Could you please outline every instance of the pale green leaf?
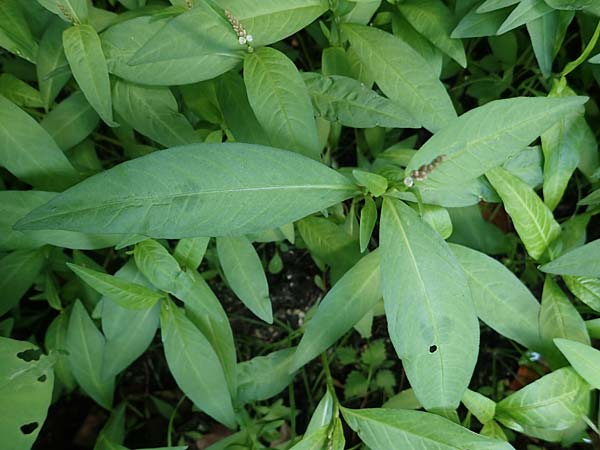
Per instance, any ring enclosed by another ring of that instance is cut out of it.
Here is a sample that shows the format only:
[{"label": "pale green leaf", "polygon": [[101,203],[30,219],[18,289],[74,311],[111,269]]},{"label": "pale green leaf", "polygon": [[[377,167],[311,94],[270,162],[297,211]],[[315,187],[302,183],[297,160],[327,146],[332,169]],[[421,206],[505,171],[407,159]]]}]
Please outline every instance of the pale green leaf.
[{"label": "pale green leaf", "polygon": [[409,0],[398,3],[398,8],[410,24],[433,44],[443,52],[459,63],[462,67],[466,67],[467,63],[465,52],[462,42],[458,39],[451,38],[450,35],[454,26],[454,20],[451,10],[440,0]]},{"label": "pale green leaf", "polygon": [[382,210],[380,236],[383,293],[389,333],[397,353],[403,361],[404,369],[417,397],[426,409],[456,409],[470,380],[477,357],[479,344],[479,326],[467,278],[448,246],[438,234],[420,218],[414,210],[400,201],[385,198]]},{"label": "pale green leaf", "polygon": [[52,190],[61,190],[77,181],[78,175],[64,154],[44,129],[30,116],[11,102],[0,95],[0,165],[4,167],[15,176],[37,188]]},{"label": "pale green leaf", "polygon": [[153,285],[162,291],[173,292],[178,276],[182,271],[177,261],[164,246],[152,239],[148,239],[136,244],[133,254],[136,265],[140,271],[148,280]]},{"label": "pale green leaf", "polygon": [[268,284],[260,258],[250,241],[245,236],[239,237],[220,237],[216,239],[217,254],[227,282],[238,297],[256,316],[268,323],[273,323],[273,316]]},{"label": "pale green leaf", "polygon": [[562,368],[539,379],[507,397],[496,405],[496,419],[509,428],[519,431],[523,431],[525,427],[545,428],[551,430],[564,430],[578,422],[582,416],[587,414],[590,400],[590,387],[572,368]]},{"label": "pale green leaf", "polygon": [[453,232],[448,240],[454,243],[469,247],[487,254],[492,255],[507,253],[511,247],[511,239],[501,231],[498,227],[484,219],[481,210],[477,204],[472,206],[460,208],[449,208],[448,210],[453,226]]},{"label": "pale green leaf", "polygon": [[0,317],[18,304],[21,298],[31,286],[42,269],[46,261],[45,253],[43,249],[35,249],[31,250],[18,250],[3,256],[0,260]]},{"label": "pale green leaf", "polygon": [[173,256],[182,267],[186,267],[195,270],[199,267],[204,257],[210,238],[201,237],[197,238],[188,238],[180,240],[177,244],[174,251]]},{"label": "pale green leaf", "polygon": [[384,177],[375,173],[365,171],[358,169],[354,169],[352,172],[353,177],[357,180],[358,185],[366,187],[369,192],[375,196],[378,197],[384,194],[388,187],[388,180]]},{"label": "pale green leaf", "polygon": [[560,226],[555,220],[550,210],[530,187],[501,167],[486,172],[486,176],[502,199],[504,206],[512,221],[527,251],[532,258],[539,260],[544,254],[549,245],[557,238],[561,231]]},{"label": "pale green leaf", "polygon": [[40,92],[22,80],[9,73],[0,74],[0,95],[2,95],[14,103],[21,107],[41,108],[43,105]]},{"label": "pale green leaf", "polygon": [[99,122],[99,117],[81,92],[78,91],[59,104],[46,115],[40,124],[48,133],[60,148],[65,151],[77,145],[90,135],[97,126]]},{"label": "pale green leaf", "polygon": [[305,434],[308,435],[312,434],[320,428],[330,424],[333,416],[334,399],[328,389],[319,402],[312,415],[306,430]]},{"label": "pale green leaf", "polygon": [[595,311],[600,313],[600,278],[573,276],[562,276],[568,288],[576,297]]},{"label": "pale green leaf", "polygon": [[594,277],[600,278],[600,239],[597,239],[573,250],[561,256],[557,259],[540,267],[542,272],[564,275]]},{"label": "pale green leaf", "polygon": [[502,34],[552,12],[554,10],[543,0],[521,0],[515,9],[511,13],[503,23],[497,32],[498,35]]},{"label": "pale green leaf", "polygon": [[48,352],[54,351],[56,356],[56,360],[53,367],[54,373],[69,393],[76,387],[76,382],[71,371],[66,350],[66,341],[69,319],[69,312],[63,311],[57,315],[47,328],[44,340],[44,346]]},{"label": "pale green leaf", "polygon": [[477,11],[480,13],[484,13],[504,8],[516,4],[520,2],[520,0],[486,0],[478,7]]},{"label": "pale green leaf", "polygon": [[554,342],[578,374],[596,389],[600,389],[600,351],[594,348],[588,343],[587,344],[567,339],[555,338]]},{"label": "pale green leaf", "polygon": [[86,283],[98,292],[123,307],[129,309],[146,309],[150,308],[158,301],[165,296],[164,295],[137,283],[133,283],[114,276],[103,273],[87,268],[67,263],[67,266],[80,278]]},{"label": "pale green leaf", "polygon": [[104,233],[138,233],[153,237],[170,238],[248,234],[287,224],[352,196],[356,189],[348,179],[321,164],[294,153],[271,148],[244,144],[200,144],[157,152],[122,164],[89,178],[31,213],[18,223],[19,229],[63,229]]},{"label": "pale green leaf", "polygon": [[323,0],[217,0],[218,5],[231,12],[236,19],[240,21],[248,33],[253,36],[252,45],[257,47],[271,44],[287,38],[311,23],[328,10],[328,2]]},{"label": "pale green leaf", "polygon": [[217,355],[205,337],[173,302],[163,302],[161,309],[161,326],[163,343],[168,366],[178,385],[182,390],[194,403],[198,407],[209,415],[230,428],[236,428],[236,419],[222,366]]},{"label": "pale green leaf", "polygon": [[411,47],[395,36],[375,28],[358,25],[344,25],[342,28],[350,41],[352,48],[356,53],[362,63],[370,68],[379,87],[389,98],[403,107],[426,128],[435,132],[452,122],[456,115],[454,108],[444,87],[431,69],[426,60]]},{"label": "pale green leaf", "polygon": [[362,254],[368,247],[378,216],[377,207],[374,201],[371,197],[366,197],[365,202],[361,210],[360,217],[360,227],[359,231],[360,237],[360,248]]},{"label": "pale green leaf", "polygon": [[177,102],[171,91],[165,87],[151,87],[138,85],[117,79],[113,86],[113,101],[115,110],[123,120],[137,131],[166,147],[189,144],[201,141],[201,137],[195,133],[193,128],[184,115],[178,112]]},{"label": "pale green leaf", "polygon": [[288,450],[322,450],[324,446],[327,443],[329,431],[328,427],[322,427],[317,430],[310,435],[306,435],[297,443]]},{"label": "pale green leaf", "polygon": [[495,35],[498,29],[510,14],[506,10],[500,9],[488,12],[481,12],[476,6],[464,16],[463,16],[458,24],[451,33],[451,38],[468,38],[490,36]]},{"label": "pale green leaf", "polygon": [[88,101],[105,123],[110,126],[116,126],[113,117],[110,82],[106,61],[99,36],[92,26],[83,24],[70,27],[63,32],[63,44],[66,57],[74,77]]},{"label": "pale green leaf", "polygon": [[238,387],[237,401],[243,404],[266,400],[278,394],[286,388],[292,381],[294,377],[292,370],[292,361],[296,347],[291,347],[271,353],[265,356],[257,356],[248,361],[243,362],[237,365]]},{"label": "pale green leaf", "polygon": [[482,175],[489,170],[504,163],[509,157],[518,153],[562,117],[579,108],[588,99],[584,97],[554,98],[535,98],[519,97],[510,99],[496,100],[469,111],[437,133],[424,144],[407,166],[407,173],[433,161],[437,156],[446,155],[447,159],[432,172],[425,181],[418,182],[419,189],[426,203],[429,196],[434,197],[439,191],[443,192],[459,184],[465,183]]},{"label": "pale green leaf", "polygon": [[41,38],[36,67],[39,88],[44,106],[48,110],[61,90],[71,77],[70,69],[60,74],[54,72],[61,68],[68,68],[68,62],[64,52],[62,40],[62,35],[67,26],[64,22],[56,17],[49,25]]},{"label": "pale green leaf", "polygon": [[434,414],[424,412],[398,409],[372,409],[352,410],[343,408],[342,412],[349,426],[358,433],[361,439],[373,450],[389,450],[403,444],[407,448],[423,450],[428,449],[461,450],[469,449],[486,450],[515,450],[509,443],[496,440],[475,433],[451,421]]},{"label": "pale green leaf", "polygon": [[419,124],[400,104],[381,96],[358,81],[348,77],[336,75],[325,76],[311,73],[304,77],[307,86],[313,102],[317,116],[322,117],[332,122],[338,122],[345,126],[357,128],[385,127],[400,128],[418,128]]},{"label": "pale green leaf", "polygon": [[516,341],[528,348],[540,348],[540,333],[538,325],[538,317],[540,310],[540,306],[537,300],[519,279],[508,269],[498,261],[482,253],[459,245],[451,244],[450,247],[467,276],[478,317],[490,327],[502,335]]},{"label": "pale green leaf", "polygon": [[83,23],[88,19],[89,10],[88,5],[88,0],[37,0],[40,4],[50,11],[60,16],[64,20],[68,22]]},{"label": "pale green leaf", "polygon": [[102,368],[106,342],[105,338],[96,327],[79,299],[73,306],[70,316],[65,345],[69,354],[68,358],[72,373],[80,387],[99,404],[107,409],[111,409],[115,384],[114,376],[105,380],[102,376]]},{"label": "pale green leaf", "polygon": [[551,77],[553,62],[564,38],[569,24],[574,17],[573,13],[567,12],[553,11],[527,23],[526,26],[531,39],[532,46],[542,74],[546,78]]},{"label": "pale green leaf", "polygon": [[[29,450],[33,445],[40,431],[45,420],[51,403],[54,380],[54,375],[51,365],[52,358],[42,354],[39,358],[27,361],[24,357],[24,353],[39,351],[32,343],[4,338],[0,338],[0,407],[4,413],[0,415],[0,433],[2,437],[2,447],[8,449]],[[24,428],[30,432],[23,432]]]},{"label": "pale green leaf", "polygon": [[38,53],[38,44],[35,39],[29,26],[25,15],[19,0],[3,0],[0,4],[0,46],[13,53],[35,64]]},{"label": "pale green leaf", "polygon": [[301,76],[292,61],[284,54],[272,48],[261,48],[245,58],[244,65],[244,81],[246,86],[249,102],[259,122],[267,133],[274,146],[300,153],[315,159],[319,159],[320,151],[312,105],[307,89]]},{"label": "pale green leaf", "polygon": [[432,67],[435,73],[439,75],[441,73],[443,64],[443,53],[421,34],[406,20],[402,14],[397,13],[392,16],[392,28],[393,34],[415,49]]},{"label": "pale green leaf", "polygon": [[492,400],[477,392],[467,389],[461,401],[470,412],[484,425],[492,421],[495,415],[496,403]]},{"label": "pale green leaf", "polygon": [[306,326],[304,333],[294,357],[293,367],[296,369],[301,367],[324,351],[347,332],[381,299],[379,251],[375,251],[364,257],[337,282],[320,303],[315,314]]}]

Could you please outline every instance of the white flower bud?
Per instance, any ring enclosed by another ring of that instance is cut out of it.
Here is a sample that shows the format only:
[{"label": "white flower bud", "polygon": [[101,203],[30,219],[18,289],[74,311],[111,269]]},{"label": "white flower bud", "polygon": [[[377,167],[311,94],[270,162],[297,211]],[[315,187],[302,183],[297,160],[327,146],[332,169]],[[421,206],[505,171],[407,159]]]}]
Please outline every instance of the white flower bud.
[{"label": "white flower bud", "polygon": [[410,188],[411,187],[414,185],[414,181],[412,177],[408,176],[403,181],[404,185]]},{"label": "white flower bud", "polygon": [[246,37],[247,42],[249,43],[253,42],[253,36],[249,34]]},{"label": "white flower bud", "polygon": [[243,36],[241,36],[240,35],[239,40],[240,45],[245,45],[247,41],[247,38]]}]

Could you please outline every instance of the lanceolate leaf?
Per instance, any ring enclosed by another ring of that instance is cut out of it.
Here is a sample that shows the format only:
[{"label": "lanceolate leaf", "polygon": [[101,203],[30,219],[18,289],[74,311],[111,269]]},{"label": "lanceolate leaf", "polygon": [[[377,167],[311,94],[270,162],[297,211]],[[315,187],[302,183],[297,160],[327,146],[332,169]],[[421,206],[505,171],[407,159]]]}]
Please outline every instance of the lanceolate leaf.
[{"label": "lanceolate leaf", "polygon": [[585,277],[577,276],[563,276],[565,283],[570,291],[579,299],[595,311],[600,312],[600,278]]},{"label": "lanceolate leaf", "polygon": [[38,51],[38,45],[30,29],[20,4],[19,0],[4,0],[0,5],[0,46],[17,55],[31,62],[36,62]]},{"label": "lanceolate leaf", "polygon": [[127,162],[87,179],[30,214],[17,225],[24,229],[63,229],[105,233],[138,233],[153,237],[170,238],[248,234],[284,225],[351,197],[356,189],[348,179],[319,163],[293,153],[265,147],[242,144],[200,144],[158,152]]},{"label": "lanceolate leaf", "polygon": [[103,335],[95,326],[81,302],[77,300],[71,311],[66,341],[66,346],[69,353],[69,363],[73,374],[77,382],[85,392],[104,408],[111,409],[115,381],[114,377],[103,379],[102,374],[102,367],[106,341]]},{"label": "lanceolate leaf", "polygon": [[567,339],[555,339],[554,342],[580,376],[586,380],[590,385],[596,389],[600,389],[600,351],[590,346],[590,344],[585,344],[575,341]]},{"label": "lanceolate leaf", "polygon": [[566,114],[573,112],[586,101],[586,97],[554,98],[532,98],[521,97],[510,99],[493,101],[466,113],[429,139],[415,155],[407,167],[407,171],[412,171],[424,164],[428,164],[440,155],[446,155],[447,159],[428,176],[427,180],[419,183],[419,188],[426,202],[428,196],[483,175],[487,171],[502,164],[511,156],[519,152]]},{"label": "lanceolate leaf", "polygon": [[346,126],[357,128],[369,128],[379,126],[384,127],[407,128],[419,128],[419,123],[399,104],[379,95],[358,81],[351,78],[336,75],[324,76],[314,73],[304,77],[313,101],[317,115],[333,122],[338,122]]},{"label": "lanceolate leaf", "polygon": [[39,88],[44,106],[47,110],[53,102],[60,91],[71,77],[70,69],[63,73],[49,76],[56,70],[62,67],[68,67],[68,62],[65,56],[62,41],[62,34],[68,25],[56,17],[48,26],[41,39],[36,68]]},{"label": "lanceolate leaf", "polygon": [[74,183],[78,177],[77,173],[61,150],[43,128],[30,116],[7,99],[0,95],[0,164],[17,177],[37,188],[52,190],[61,190]]},{"label": "lanceolate leaf", "polygon": [[235,415],[223,370],[219,359],[210,344],[203,335],[175,304],[166,301],[162,306],[161,313],[161,324],[163,344],[168,365],[178,385],[195,404],[209,415],[230,428],[234,428],[236,424]]},{"label": "lanceolate leaf", "polygon": [[91,25],[84,24],[71,27],[63,32],[63,42],[65,54],[75,78],[91,106],[97,111],[102,120],[110,126],[117,125],[113,122],[112,105],[110,90],[110,83],[106,61],[103,52],[99,36]]},{"label": "lanceolate leaf", "polygon": [[272,323],[273,317],[268,285],[266,277],[261,261],[252,244],[247,238],[243,237],[217,237],[217,251],[220,263],[228,283],[232,289],[244,304],[256,315],[267,323]]},{"label": "lanceolate leaf", "polygon": [[543,0],[521,0],[517,6],[508,17],[498,30],[497,34],[502,34],[552,12],[554,10]]},{"label": "lanceolate leaf", "polygon": [[0,297],[0,316],[1,316],[17,305],[22,296],[26,293],[33,283],[43,267],[45,262],[44,249],[34,249],[32,250],[18,250],[3,256],[0,260],[0,291],[2,294]]},{"label": "lanceolate leaf", "polygon": [[243,404],[259,401],[266,400],[278,394],[290,384],[294,377],[294,373],[291,369],[293,356],[296,349],[293,347],[271,353],[265,356],[259,356],[238,365],[237,370],[239,383],[238,386],[238,401]]},{"label": "lanceolate leaf", "polygon": [[540,304],[520,280],[509,270],[498,261],[482,253],[459,245],[451,244],[450,247],[468,278],[470,287],[478,317],[486,324],[499,333],[524,345],[528,348],[539,349],[540,345],[540,333],[538,325],[538,317],[540,310]]},{"label": "lanceolate leaf", "polygon": [[113,90],[113,101],[115,110],[121,118],[139,132],[166,147],[189,144],[201,141],[200,136],[196,134],[185,116],[179,113],[176,99],[167,87],[147,87],[119,80],[114,83]]},{"label": "lanceolate leaf", "polygon": [[541,271],[555,274],[577,276],[592,277],[596,277],[600,278],[600,238],[581,247],[576,248],[555,260],[540,267]]},{"label": "lanceolate leaf", "polygon": [[568,428],[578,422],[580,418],[588,412],[590,387],[572,368],[562,368],[545,376],[521,389],[498,403],[496,409],[496,419],[509,428],[520,431],[527,427],[546,428],[552,430],[562,430]]},{"label": "lanceolate leaf", "polygon": [[455,409],[460,401],[471,377],[477,357],[479,342],[479,328],[474,305],[466,276],[445,242],[429,225],[425,224],[414,210],[400,201],[386,198],[383,205],[380,234],[383,294],[390,336],[417,397],[426,409]]},{"label": "lanceolate leaf", "polygon": [[378,85],[387,96],[401,105],[417,120],[426,128],[434,133],[450,123],[457,117],[454,108],[444,87],[432,71],[427,61],[411,47],[395,36],[375,28],[358,25],[344,25],[343,29],[350,41],[351,45],[363,64],[369,67],[373,74]]},{"label": "lanceolate leaf", "polygon": [[146,309],[150,308],[159,300],[165,296],[140,284],[130,282],[114,276],[105,274],[94,270],[72,264],[66,264],[76,275],[93,288],[100,293],[125,308],[132,309]]},{"label": "lanceolate leaf", "polygon": [[461,41],[450,37],[454,23],[453,15],[449,8],[440,0],[410,0],[399,3],[398,6],[400,11],[411,25],[442,51],[459,63],[462,67],[466,67],[467,64],[465,52]]},{"label": "lanceolate leaf", "polygon": [[206,2],[201,2],[193,8],[171,20],[164,27],[160,27],[157,31],[133,56],[128,62],[131,66],[144,65],[149,63],[166,62],[171,63],[172,70],[181,64],[185,64],[195,69],[194,82],[213,78],[231,69],[240,63],[244,54],[245,46],[240,45],[238,38],[231,25],[224,16]]},{"label": "lanceolate leaf", "polygon": [[289,36],[308,25],[329,9],[327,0],[287,0],[283,2],[279,0],[217,0],[218,5],[231,12],[235,18],[239,20],[247,31],[254,38],[252,44],[256,46],[265,46],[283,39]]},{"label": "lanceolate leaf", "polygon": [[451,421],[437,415],[425,412],[396,409],[371,409],[353,410],[343,408],[343,415],[349,426],[358,433],[362,440],[373,450],[389,450],[403,445],[412,449],[435,449],[462,450],[467,449],[496,450],[515,450],[508,442],[504,442],[479,435]]},{"label": "lanceolate leaf", "polygon": [[210,238],[198,237],[200,238],[189,238],[180,240],[175,248],[173,256],[182,267],[186,267],[194,270],[198,268],[204,257]]},{"label": "lanceolate leaf", "polygon": [[249,102],[258,120],[264,129],[269,135],[274,146],[297,152],[318,160],[320,151],[318,140],[316,124],[314,119],[312,106],[308,92],[300,74],[293,63],[283,53],[271,48],[261,48],[245,58],[244,66],[244,80],[247,90]]},{"label": "lanceolate leaf", "polygon": [[485,175],[501,197],[505,208],[512,220],[514,225],[530,256],[535,259],[540,259],[548,247],[560,234],[560,226],[555,220],[552,213],[532,189],[523,182],[499,166]]},{"label": "lanceolate leaf", "polygon": [[364,315],[368,313],[381,298],[379,250],[364,257],[339,280],[320,303],[316,313],[308,323],[294,357],[294,369],[299,368],[324,351],[354,326]]}]

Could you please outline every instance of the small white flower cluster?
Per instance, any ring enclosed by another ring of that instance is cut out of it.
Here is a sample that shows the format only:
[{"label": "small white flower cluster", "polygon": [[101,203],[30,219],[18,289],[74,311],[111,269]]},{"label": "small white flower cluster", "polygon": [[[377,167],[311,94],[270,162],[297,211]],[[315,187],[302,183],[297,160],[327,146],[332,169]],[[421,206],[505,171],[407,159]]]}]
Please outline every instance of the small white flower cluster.
[{"label": "small white flower cluster", "polygon": [[247,32],[243,26],[233,15],[230,11],[226,10],[225,13],[226,17],[232,26],[234,31],[238,36],[238,41],[240,45],[248,45],[249,51],[252,51],[251,43],[253,42],[253,36]]},{"label": "small white flower cluster", "polygon": [[67,20],[73,24],[78,24],[78,22],[76,18],[72,15],[62,3],[61,1],[57,1],[56,5],[62,14],[64,15]]},{"label": "small white flower cluster", "polygon": [[411,174],[404,179],[403,182],[409,188],[414,186],[415,181],[424,181],[430,173],[434,171],[439,165],[447,159],[447,155],[440,155],[434,159],[431,163],[423,165],[417,169],[412,171]]}]

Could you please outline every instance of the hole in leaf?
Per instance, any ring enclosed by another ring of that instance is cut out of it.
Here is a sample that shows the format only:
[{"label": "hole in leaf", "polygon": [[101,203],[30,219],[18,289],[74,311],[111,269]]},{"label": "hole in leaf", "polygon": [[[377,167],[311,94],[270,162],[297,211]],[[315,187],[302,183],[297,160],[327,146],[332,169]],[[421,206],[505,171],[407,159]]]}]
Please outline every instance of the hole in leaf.
[{"label": "hole in leaf", "polygon": [[431,353],[435,353],[437,350],[437,346],[435,345],[431,345],[429,348],[429,352]]},{"label": "hole in leaf", "polygon": [[26,435],[28,435],[34,432],[38,427],[39,426],[37,422],[33,422],[31,423],[25,424],[20,427],[21,432]]},{"label": "hole in leaf", "polygon": [[29,349],[24,351],[23,351],[16,354],[17,357],[22,360],[26,362],[34,361],[38,361],[42,355],[42,351],[38,349]]},{"label": "hole in leaf", "polygon": [[41,382],[45,382],[47,378],[48,377],[44,374],[40,376],[37,380],[37,381]]}]

